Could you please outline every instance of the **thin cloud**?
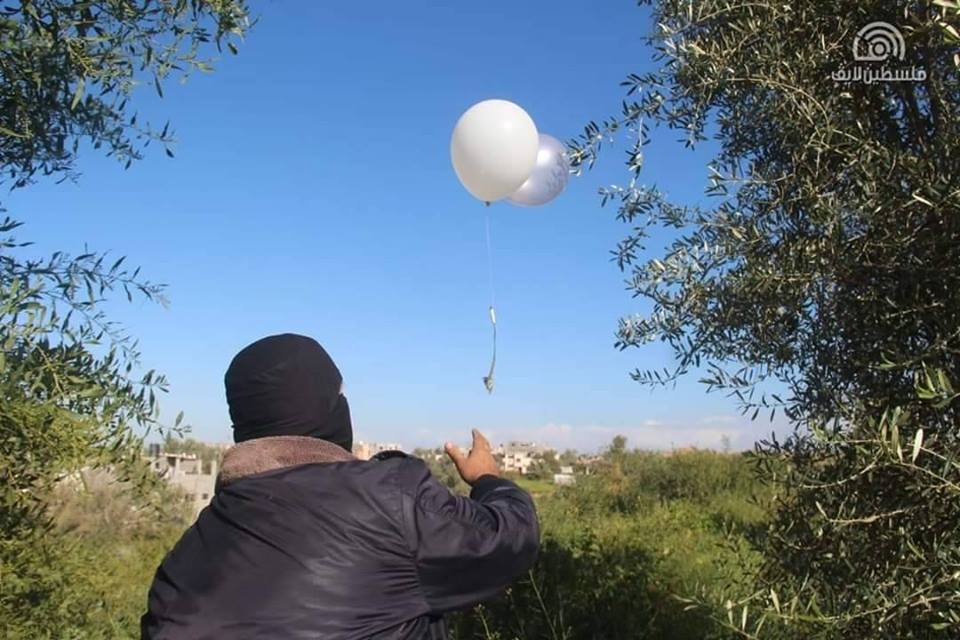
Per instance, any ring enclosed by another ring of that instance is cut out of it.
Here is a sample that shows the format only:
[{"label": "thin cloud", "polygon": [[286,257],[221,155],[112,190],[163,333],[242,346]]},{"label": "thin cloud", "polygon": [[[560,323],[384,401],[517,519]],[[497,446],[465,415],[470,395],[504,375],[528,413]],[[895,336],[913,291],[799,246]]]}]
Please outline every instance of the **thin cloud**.
[{"label": "thin cloud", "polygon": [[628,447],[655,450],[669,450],[675,448],[691,447],[721,449],[728,441],[734,448],[748,448],[749,442],[741,442],[746,434],[742,429],[736,427],[699,425],[695,427],[668,424],[655,420],[645,420],[636,426],[614,427],[606,425],[577,425],[549,423],[536,428],[507,430],[503,431],[504,440],[532,441],[560,450],[571,448],[586,452],[600,450],[606,447],[616,435],[621,435],[627,438]]},{"label": "thin cloud", "polygon": [[732,424],[744,419],[740,416],[732,415],[716,415],[712,416],[707,416],[701,419],[700,423],[705,425],[722,424]]}]

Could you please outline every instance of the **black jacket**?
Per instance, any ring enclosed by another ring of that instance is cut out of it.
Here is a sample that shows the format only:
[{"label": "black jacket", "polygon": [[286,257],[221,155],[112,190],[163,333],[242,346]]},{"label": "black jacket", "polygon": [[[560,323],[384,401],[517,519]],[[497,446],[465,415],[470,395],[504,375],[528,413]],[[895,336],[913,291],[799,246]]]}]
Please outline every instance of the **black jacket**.
[{"label": "black jacket", "polygon": [[161,564],[154,579],[141,625],[143,639],[166,640],[272,638],[402,639],[446,638],[443,614],[490,598],[533,565],[538,546],[538,524],[531,497],[509,480],[486,476],[475,484],[469,499],[453,495],[433,477],[422,460],[400,454],[382,459],[314,463],[283,467],[241,478],[219,487],[212,501]]}]

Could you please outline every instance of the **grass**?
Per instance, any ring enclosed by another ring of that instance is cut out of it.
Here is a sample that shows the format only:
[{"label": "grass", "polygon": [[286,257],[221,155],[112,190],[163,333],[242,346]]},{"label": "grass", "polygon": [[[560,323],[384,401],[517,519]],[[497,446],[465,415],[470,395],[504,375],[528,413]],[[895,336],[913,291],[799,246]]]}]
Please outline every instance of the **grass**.
[{"label": "grass", "polygon": [[526,478],[527,477],[516,477],[511,479],[519,486],[534,496],[551,495],[556,489],[556,485],[547,480]]}]

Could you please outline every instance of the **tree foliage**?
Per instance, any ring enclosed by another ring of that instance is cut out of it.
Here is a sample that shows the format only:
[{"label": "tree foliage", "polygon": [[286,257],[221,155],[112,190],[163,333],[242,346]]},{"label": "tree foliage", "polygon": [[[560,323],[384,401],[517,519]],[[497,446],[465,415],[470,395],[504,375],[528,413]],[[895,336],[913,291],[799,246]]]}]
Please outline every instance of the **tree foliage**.
[{"label": "tree foliage", "polygon": [[[789,439],[760,444],[757,458],[766,477],[779,485],[780,509],[768,532],[757,542],[767,558],[751,600],[730,602],[728,623],[745,636],[778,633],[807,637],[948,637],[960,624],[960,484],[957,382],[960,378],[960,75],[955,38],[959,15],[951,2],[853,1],[814,3],[661,0],[652,4],[656,32],[650,39],[660,64],[655,72],[628,76],[622,113],[599,124],[591,123],[571,148],[576,165],[589,166],[612,135],[624,132],[633,137],[627,163],[633,177],[627,185],[602,189],[602,202],[616,204],[619,218],[633,228],[613,254],[633,293],[652,302],[652,311],[621,320],[617,346],[626,348],[660,340],[672,347],[677,365],[669,371],[635,371],[638,382],[663,385],[690,371],[706,371],[703,382],[736,398],[749,416],[782,412],[795,428]],[[676,202],[641,182],[645,144],[656,127],[678,132],[689,147],[713,139],[719,149],[706,171],[715,205],[700,208]],[[834,82],[831,73],[854,64],[853,45],[859,29],[878,20],[898,27],[906,41],[905,59],[886,62],[924,70],[925,78],[915,82]],[[648,246],[654,229],[666,229],[672,239],[664,249]]]},{"label": "tree foliage", "polygon": [[527,475],[533,479],[552,480],[554,474],[559,473],[561,464],[555,450],[547,450],[533,456],[533,463],[528,471]]},{"label": "tree foliage", "polygon": [[[6,638],[118,637],[126,634],[103,611],[109,581],[98,577],[105,559],[54,525],[50,499],[63,484],[89,468],[105,468],[120,481],[138,510],[162,508],[167,499],[141,459],[142,436],[159,427],[156,395],[167,387],[163,376],[141,368],[136,340],[103,312],[103,302],[115,295],[163,302],[163,287],[142,278],[139,269],[126,268],[124,259],[88,251],[75,255],[59,251],[43,259],[31,256],[28,244],[14,238],[19,223],[6,217],[0,221],[0,635]],[[159,93],[169,73],[211,68],[199,55],[205,43],[226,44],[232,51],[247,25],[245,2],[238,0],[165,0],[141,3],[40,0],[0,3],[0,185],[23,188],[38,174],[62,178],[73,177],[78,150],[84,141],[129,164],[152,139],[171,143],[168,126],[157,132],[128,114],[127,102],[135,85],[148,80]]]},{"label": "tree foliage", "polygon": [[169,124],[158,130],[130,115],[128,101],[135,85],[148,83],[162,96],[163,81],[172,73],[179,73],[184,80],[192,70],[212,71],[211,61],[201,58],[202,47],[209,43],[237,52],[235,40],[243,35],[249,24],[244,0],[163,0],[139,3],[130,1],[92,2],[88,0],[10,0],[0,4],[0,169],[15,187],[25,186],[35,174],[73,176],[79,144],[85,140],[128,166],[153,139],[168,146],[173,140]]},{"label": "tree foliage", "polygon": [[105,467],[133,485],[144,498],[157,490],[152,476],[140,460],[141,436],[132,427],[148,430],[157,426],[157,392],[165,390],[166,380],[152,371],[140,372],[136,342],[97,307],[105,295],[120,288],[152,300],[161,295],[161,287],[139,279],[137,273],[124,269],[120,260],[107,262],[104,255],[85,254],[71,258],[58,252],[43,261],[19,257],[23,247],[11,235],[17,224],[8,219],[0,224],[0,422],[0,579],[0,626],[5,637],[69,637],[75,624],[84,619],[86,606],[67,606],[71,602],[85,602],[74,590],[69,578],[72,560],[56,542],[48,509],[48,497],[60,483],[89,466]]}]

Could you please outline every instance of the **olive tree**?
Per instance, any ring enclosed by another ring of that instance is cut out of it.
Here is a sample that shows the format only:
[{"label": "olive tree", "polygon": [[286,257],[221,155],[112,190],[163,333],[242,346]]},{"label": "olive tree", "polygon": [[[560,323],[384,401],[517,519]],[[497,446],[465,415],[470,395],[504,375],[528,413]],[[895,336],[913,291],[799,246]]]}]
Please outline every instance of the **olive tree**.
[{"label": "olive tree", "polygon": [[[663,340],[676,355],[674,368],[632,373],[643,384],[664,385],[691,371],[702,372],[707,388],[730,394],[754,420],[782,413],[793,427],[790,435],[757,444],[756,460],[761,473],[776,486],[778,496],[769,529],[755,541],[767,558],[752,595],[726,594],[721,623],[740,636],[950,638],[960,623],[960,310],[960,64],[957,45],[958,5],[955,1],[857,0],[790,2],[767,0],[649,0],[656,30],[649,40],[659,62],[654,72],[629,76],[623,83],[627,95],[617,116],[589,125],[569,149],[576,167],[589,167],[613,137],[628,137],[628,184],[601,189],[601,197],[632,230],[613,252],[633,294],[650,302],[650,312],[621,319],[616,344],[623,349]],[[672,130],[690,147],[714,139],[718,151],[697,181],[708,178],[712,206],[688,206],[643,183],[645,143]],[[853,49],[871,38],[860,30],[879,20],[898,30],[906,46],[885,60],[859,60]],[[902,74],[900,79],[864,79],[864,72],[881,73],[885,68]],[[651,245],[651,238],[667,236],[665,246]]]},{"label": "olive tree", "polygon": [[[88,251],[78,256],[59,251],[45,258],[32,257],[28,244],[15,238],[20,222],[0,217],[0,634],[4,637],[115,637],[116,629],[91,629],[88,624],[108,595],[84,587],[73,548],[53,532],[47,501],[56,484],[69,481],[84,467],[103,467],[132,487],[142,508],[159,489],[140,460],[143,435],[159,426],[156,395],[167,387],[164,377],[152,371],[143,372],[135,339],[102,311],[102,303],[112,295],[163,301],[163,287],[146,280],[122,259]],[[249,25],[243,0],[112,0],[105,2],[50,0],[0,1],[0,186],[19,190],[41,175],[59,179],[76,177],[77,150],[86,143],[129,166],[152,140],[167,146],[174,142],[168,126],[153,128],[130,113],[135,86],[145,83],[160,93],[169,75],[211,70],[211,61],[202,57],[211,45],[236,51],[236,43]]]},{"label": "olive tree", "polygon": [[92,2],[88,0],[9,0],[0,4],[0,166],[4,179],[16,187],[24,186],[35,175],[73,176],[79,143],[85,141],[129,166],[153,140],[165,145],[174,141],[168,124],[158,129],[138,120],[136,112],[131,113],[131,94],[137,85],[147,84],[161,96],[164,81],[173,73],[184,79],[194,70],[212,71],[212,61],[203,56],[205,45],[225,46],[236,54],[236,41],[248,27],[248,11],[244,0],[165,0]]}]

